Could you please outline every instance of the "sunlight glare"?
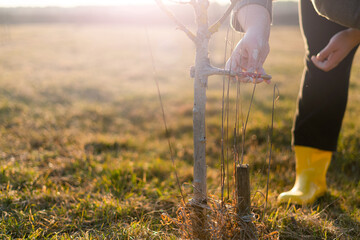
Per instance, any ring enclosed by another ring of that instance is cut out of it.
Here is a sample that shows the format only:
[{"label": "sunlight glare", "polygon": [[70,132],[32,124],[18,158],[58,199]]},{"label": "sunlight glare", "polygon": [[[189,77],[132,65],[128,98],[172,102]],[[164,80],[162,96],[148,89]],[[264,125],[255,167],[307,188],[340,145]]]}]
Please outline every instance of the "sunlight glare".
[{"label": "sunlight glare", "polygon": [[[64,7],[87,6],[111,6],[132,5],[152,5],[156,3],[152,0],[61,0],[63,1],[55,0],[2,0],[0,3],[0,7],[42,7],[51,6]],[[217,2],[225,4],[230,3],[230,0],[210,0],[210,2]],[[164,2],[169,2],[171,1],[164,0]]]}]

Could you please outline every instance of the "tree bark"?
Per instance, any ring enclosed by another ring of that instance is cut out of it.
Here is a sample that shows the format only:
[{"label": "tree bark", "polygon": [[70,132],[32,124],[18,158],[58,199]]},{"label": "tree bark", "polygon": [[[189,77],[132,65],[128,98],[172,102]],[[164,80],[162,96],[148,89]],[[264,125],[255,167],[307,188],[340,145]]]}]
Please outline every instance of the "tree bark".
[{"label": "tree bark", "polygon": [[198,27],[197,34],[195,68],[194,93],[193,122],[194,146],[194,201],[198,203],[206,203],[207,199],[206,172],[206,159],[205,155],[206,143],[205,106],[206,108],[206,91],[208,78],[207,74],[207,70],[209,66],[208,50],[209,40],[208,22],[207,11],[209,3],[208,0],[199,0],[195,9],[197,18],[197,25]]},{"label": "tree bark", "polygon": [[195,62],[194,96],[193,117],[194,156],[194,179],[193,184],[194,188],[193,209],[192,225],[193,231],[193,236],[197,239],[208,239],[206,219],[206,210],[205,206],[207,203],[207,189],[206,178],[207,174],[206,157],[206,130],[205,119],[206,97],[206,91],[208,78],[207,71],[209,64],[208,52],[209,38],[207,9],[209,4],[208,0],[199,0],[195,6],[197,25],[196,57]]}]

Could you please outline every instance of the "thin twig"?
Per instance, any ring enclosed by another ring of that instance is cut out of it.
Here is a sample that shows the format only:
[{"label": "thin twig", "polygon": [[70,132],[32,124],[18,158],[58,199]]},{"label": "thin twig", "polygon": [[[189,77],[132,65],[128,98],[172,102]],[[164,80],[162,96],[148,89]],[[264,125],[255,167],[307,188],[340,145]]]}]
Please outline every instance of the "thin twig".
[{"label": "thin twig", "polygon": [[226,11],[222,17],[212,25],[209,29],[210,34],[212,34],[216,33],[219,29],[220,27],[227,18],[231,13],[231,12],[235,6],[236,5],[236,1],[232,1],[231,4]]},{"label": "thin twig", "polygon": [[243,127],[243,134],[242,151],[241,160],[240,164],[242,165],[244,160],[245,141],[246,131],[249,117],[253,101],[256,87],[256,84],[254,84],[253,90],[251,98],[249,107],[245,123]]},{"label": "thin twig", "polygon": [[182,190],[179,178],[177,172],[172,145],[170,139],[170,135],[168,130],[165,112],[162,99],[158,80],[156,76],[157,71],[155,66],[155,62],[150,39],[147,28],[145,28],[148,45],[151,59],[153,69],[154,79],[157,89],[158,96],[161,108],[163,121],[165,130],[165,132],[168,144],[170,156],[173,166],[177,184],[181,195],[183,204],[185,204],[185,198],[183,193]]},{"label": "thin twig", "polygon": [[[225,168],[225,164],[224,145],[224,116],[225,96],[225,80],[226,76],[224,74],[223,76],[223,83],[222,102],[222,113],[221,120],[222,118],[221,125],[221,200],[223,204],[224,202],[224,190],[226,173]],[[228,27],[226,37],[225,43],[224,58],[224,65],[226,64],[227,56],[228,39],[230,28],[231,27]]]},{"label": "thin twig", "polygon": [[[264,212],[265,212],[267,208],[268,196],[269,183],[270,175],[270,169],[272,154],[272,148],[273,128],[274,120],[275,106],[275,102],[278,100],[279,96],[279,91],[276,84],[274,85],[273,96],[272,114],[272,118],[270,132],[269,136],[270,140],[269,149],[268,170],[267,178],[266,193],[265,205]],[[275,98],[275,93],[277,89],[278,96],[276,97]]]},{"label": "thin twig", "polygon": [[240,136],[239,129],[240,129],[239,125],[240,119],[240,112],[239,110],[241,101],[240,88],[240,83],[238,80],[236,83],[236,110],[235,119],[234,138],[234,143],[235,161],[235,165],[236,167],[239,163],[239,150],[237,141],[239,136]]},{"label": "thin twig", "polygon": [[[180,22],[170,10],[166,7],[162,1],[163,0],[154,0],[158,5],[163,12],[177,25],[180,30],[181,30],[195,43],[197,42],[197,38],[185,25]],[[191,4],[192,2],[190,1],[189,3]]]},{"label": "thin twig", "polygon": [[[230,79],[227,82],[227,89],[226,100],[225,113],[226,125],[226,163],[227,181],[227,199],[231,198],[230,197],[230,190],[229,171],[229,117],[230,113],[229,109],[230,101]],[[231,77],[227,77],[229,78]]]}]

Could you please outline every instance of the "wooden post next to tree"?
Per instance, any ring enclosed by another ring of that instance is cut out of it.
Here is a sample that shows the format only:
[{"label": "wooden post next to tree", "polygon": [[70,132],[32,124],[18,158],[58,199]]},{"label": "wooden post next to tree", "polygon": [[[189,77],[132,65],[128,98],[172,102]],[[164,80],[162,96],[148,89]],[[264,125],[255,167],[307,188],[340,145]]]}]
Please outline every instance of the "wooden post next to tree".
[{"label": "wooden post next to tree", "polygon": [[250,186],[250,181],[249,166],[246,164],[241,164],[236,166],[235,175],[235,189],[236,209],[238,217],[241,218],[244,223],[244,236],[240,239],[259,239],[258,233],[254,223],[253,224],[254,219],[251,212]]},{"label": "wooden post next to tree", "polygon": [[251,211],[250,190],[250,181],[249,170],[248,165],[243,164],[241,165],[236,166],[235,190],[236,198],[236,208],[237,212],[240,216],[249,215]]}]

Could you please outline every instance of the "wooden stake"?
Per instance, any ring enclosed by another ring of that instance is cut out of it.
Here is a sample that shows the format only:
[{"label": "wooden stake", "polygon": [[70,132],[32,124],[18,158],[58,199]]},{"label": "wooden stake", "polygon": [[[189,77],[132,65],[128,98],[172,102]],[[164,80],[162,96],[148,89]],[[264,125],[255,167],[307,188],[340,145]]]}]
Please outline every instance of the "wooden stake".
[{"label": "wooden stake", "polygon": [[245,216],[250,215],[251,210],[250,193],[250,187],[249,170],[248,165],[242,164],[243,165],[238,165],[236,168],[236,208],[240,216]]}]

